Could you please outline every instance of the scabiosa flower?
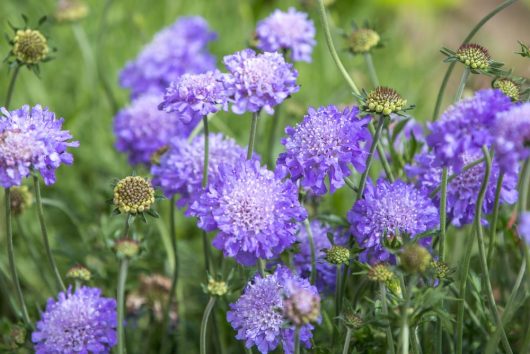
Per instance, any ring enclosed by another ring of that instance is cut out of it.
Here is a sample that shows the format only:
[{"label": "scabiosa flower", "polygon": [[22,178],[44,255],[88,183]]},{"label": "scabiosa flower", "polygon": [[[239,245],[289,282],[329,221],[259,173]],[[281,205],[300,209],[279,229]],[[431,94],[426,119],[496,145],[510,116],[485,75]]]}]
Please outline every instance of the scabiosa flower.
[{"label": "scabiosa flower", "polygon": [[224,85],[233,102],[232,109],[235,114],[242,114],[246,112],[257,112],[263,109],[270,114],[274,112],[273,107],[281,103],[292,94],[298,91],[300,87],[295,83],[298,73],[291,63],[286,63],[282,55],[278,53],[268,53],[256,54],[252,49],[246,49],[231,55],[224,57],[224,63],[230,74],[223,76]]},{"label": "scabiosa flower", "polygon": [[494,147],[495,151],[495,158],[499,163],[503,171],[510,171],[517,170],[519,162],[530,157],[530,103],[524,103],[524,104],[512,107],[510,110],[498,113],[495,123],[493,125],[492,133],[495,137]]},{"label": "scabiosa flower", "polygon": [[159,110],[158,105],[161,100],[161,96],[156,94],[146,94],[136,99],[127,107],[118,112],[114,120],[114,125],[113,129],[116,137],[116,147],[118,151],[127,153],[129,162],[134,165],[139,164],[149,165],[152,157],[159,149],[169,144],[172,137],[187,137],[199,120],[195,119],[191,122],[187,124],[182,123],[181,115],[177,113],[167,113]]},{"label": "scabiosa flower", "polygon": [[215,68],[215,59],[207,50],[208,43],[216,38],[216,34],[210,30],[206,21],[200,17],[182,17],[172,25],[157,33],[151,42],[142,51],[136,59],[126,64],[125,68],[120,72],[120,83],[122,87],[130,89],[132,97],[137,97],[142,94],[148,92],[163,93],[172,81],[177,80],[183,73],[201,73]]},{"label": "scabiosa flower", "polygon": [[[465,171],[461,171],[453,180],[448,183],[447,194],[447,216],[453,225],[459,227],[473,222],[475,211],[476,200],[483,180],[485,169],[484,164],[481,163]],[[429,193],[433,192],[441,183],[442,168],[437,166],[436,155],[430,152],[417,155],[415,165],[405,167],[407,174],[410,178],[415,178],[419,187]],[[515,165],[515,169],[507,170],[504,176],[500,197],[500,204],[514,204],[517,200],[517,183],[518,167]],[[491,176],[487,186],[483,208],[484,215],[492,212],[495,196],[496,182],[500,172],[499,165],[494,159],[492,166]],[[482,153],[473,155],[466,154],[456,157],[459,161],[458,165],[466,165],[482,158]],[[439,205],[440,192],[433,197],[434,205]],[[453,169],[448,167],[448,175],[453,175]]]},{"label": "scabiosa flower", "polygon": [[253,265],[258,258],[269,259],[277,256],[284,250],[294,243],[297,229],[296,221],[303,221],[306,217],[306,210],[299,204],[297,188],[292,181],[281,179],[272,172],[261,166],[258,160],[250,160],[246,161],[242,158],[233,165],[222,164],[219,169],[218,176],[210,182],[207,189],[191,207],[191,214],[199,218],[199,226],[206,231],[220,230],[213,241],[213,245],[224,252],[225,256],[234,257],[240,263],[244,265]]},{"label": "scabiosa flower", "polygon": [[[371,183],[367,184],[363,199],[357,201],[347,215],[348,220],[351,225],[351,231],[363,251],[360,255],[360,260],[364,262],[375,263],[391,261],[395,259],[383,248],[383,239],[391,239],[407,233],[410,237],[437,227],[439,221],[438,210],[425,193],[411,185],[399,180],[393,183],[380,179],[374,187]],[[423,238],[419,242],[427,246],[430,242],[430,238]]]},{"label": "scabiosa flower", "polygon": [[[159,165],[153,165],[151,169],[154,185],[161,188],[167,199],[179,194],[178,206],[183,207],[191,205],[194,201],[198,199],[203,190],[202,185],[204,162],[204,135],[200,134],[190,142],[182,138],[176,138],[171,141],[169,150],[161,158]],[[244,158],[246,154],[246,150],[237,144],[233,139],[225,137],[221,134],[209,134],[209,150],[208,179],[213,180],[218,176],[220,164],[224,164],[232,165]]]},{"label": "scabiosa flower", "polygon": [[116,303],[114,299],[102,297],[100,289],[87,287],[82,287],[73,293],[69,290],[59,293],[57,302],[51,297],[48,301],[45,312],[41,314],[41,319],[36,325],[36,329],[32,334],[32,340],[35,345],[36,354],[61,353],[109,353],[111,348],[117,344],[116,333],[117,320],[116,309]]},{"label": "scabiosa flower", "polygon": [[347,44],[350,51],[354,54],[362,54],[370,52],[372,49],[377,47],[381,45],[380,43],[381,39],[378,33],[372,29],[368,28],[361,28],[353,30],[347,37]]},{"label": "scabiosa flower", "polygon": [[63,119],[56,119],[55,113],[38,105],[30,107],[26,105],[17,110],[8,111],[4,108],[0,109],[2,116],[0,116],[0,183],[4,188],[20,185],[23,178],[28,177],[32,169],[39,171],[47,185],[53,184],[55,180],[55,170],[62,164],[72,164],[73,156],[67,151],[67,147],[78,147],[78,142],[71,141],[72,137],[68,131],[62,129]]},{"label": "scabiosa flower", "polygon": [[462,100],[449,108],[443,113],[439,120],[430,125],[431,134],[426,139],[428,144],[433,150],[439,165],[446,166],[452,166],[457,173],[463,167],[462,162],[458,157],[464,154],[473,155],[480,153],[483,145],[490,146],[493,140],[491,129],[497,113],[507,110],[511,107],[511,99],[498,90],[494,90],[491,89],[478,91],[472,98]]},{"label": "scabiosa flower", "polygon": [[307,13],[299,12],[292,7],[286,12],[276,10],[267,18],[258,22],[256,29],[256,38],[258,42],[257,48],[265,52],[274,52],[282,50],[290,50],[290,55],[293,61],[302,61],[311,62],[311,55],[313,47],[316,43],[315,38],[315,28],[312,20],[309,19]]},{"label": "scabiosa flower", "polygon": [[530,245],[530,212],[523,212],[519,217],[519,221],[518,230],[519,234],[528,245]]},{"label": "scabiosa flower", "polygon": [[202,117],[215,112],[222,108],[226,109],[227,96],[221,81],[221,75],[219,71],[215,70],[200,74],[184,74],[176,81],[171,83],[167,89],[163,101],[158,107],[167,112],[177,112],[184,122],[188,123],[198,117]]},{"label": "scabiosa flower", "polygon": [[358,115],[359,111],[358,107],[346,108],[342,111],[331,105],[326,107],[322,107],[317,110],[310,108],[303,121],[294,127],[288,126],[285,130],[287,137],[282,139],[282,143],[287,151],[279,155],[278,164],[282,170],[289,173],[293,181],[301,180],[302,187],[308,188],[317,195],[322,195],[327,192],[326,179],[329,178],[331,193],[344,185],[344,178],[352,174],[349,167],[350,163],[360,172],[364,171],[367,152],[365,148],[366,142],[370,140],[370,135],[367,129],[368,119],[359,119]]},{"label": "scabiosa flower", "polygon": [[[286,354],[292,354],[294,350],[294,325],[287,323],[282,313],[284,306],[285,299],[293,295],[293,289],[304,289],[318,296],[316,288],[310,285],[308,281],[292,274],[288,268],[279,266],[274,273],[263,278],[258,274],[247,286],[240,298],[234,303],[230,304],[230,310],[227,314],[227,320],[237,332],[236,339],[244,340],[247,348],[254,346],[263,354],[271,352],[281,343]],[[313,327],[310,323],[300,327],[300,341],[306,348],[310,348]]]}]

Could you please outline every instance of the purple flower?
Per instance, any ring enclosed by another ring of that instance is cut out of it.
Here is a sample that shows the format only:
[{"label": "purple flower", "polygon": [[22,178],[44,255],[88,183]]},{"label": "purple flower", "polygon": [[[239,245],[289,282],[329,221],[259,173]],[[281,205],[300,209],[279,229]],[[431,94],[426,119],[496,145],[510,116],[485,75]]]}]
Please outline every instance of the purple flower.
[{"label": "purple flower", "polygon": [[[363,199],[357,201],[347,215],[348,220],[351,225],[351,231],[360,246],[364,250],[360,255],[360,261],[374,263],[393,261],[394,257],[383,248],[383,239],[390,239],[405,234],[411,237],[437,227],[439,223],[439,215],[436,207],[426,194],[422,191],[400,180],[392,183],[380,178],[374,187],[370,182],[366,186]],[[428,246],[431,238],[422,238],[420,242],[423,246]]]},{"label": "purple flower", "polygon": [[[331,292],[335,289],[336,273],[337,267],[325,261],[325,254],[323,250],[331,248],[332,245],[328,237],[328,234],[332,235],[334,240],[334,244],[343,246],[347,245],[347,236],[340,230],[335,229],[318,221],[314,220],[310,224],[314,242],[317,274],[315,284],[320,292]],[[309,278],[311,271],[311,250],[306,229],[302,226],[299,231],[296,238],[299,243],[299,252],[293,256],[293,263],[298,274],[304,278]]]},{"label": "purple flower", "polygon": [[233,112],[237,114],[242,114],[246,112],[257,112],[263,109],[270,114],[274,112],[273,107],[281,103],[292,94],[298,91],[300,87],[295,83],[298,73],[294,68],[292,64],[286,63],[282,55],[278,53],[268,53],[256,54],[252,49],[246,49],[231,55],[224,57],[224,63],[229,72],[228,75],[223,76],[224,85],[233,103],[232,108]]},{"label": "purple flower", "polygon": [[520,214],[519,219],[518,231],[520,236],[521,236],[528,246],[529,244],[530,246],[530,212],[524,212]]},{"label": "purple flower", "polygon": [[[448,183],[447,194],[447,215],[452,224],[458,227],[472,223],[475,215],[476,201],[484,177],[485,167],[483,162],[466,171],[462,171],[453,180]],[[424,153],[417,156],[415,165],[406,167],[406,172],[410,178],[416,178],[419,187],[430,193],[441,184],[442,167],[436,167],[436,156],[432,153]],[[500,197],[500,204],[514,204],[517,200],[517,192],[518,166],[513,170],[505,172]],[[498,163],[493,161],[491,176],[487,186],[483,207],[484,215],[493,211],[497,180],[500,172]],[[461,165],[466,165],[480,159],[484,156],[480,153],[473,155],[466,154],[456,157]],[[439,205],[440,192],[433,198],[434,204]],[[453,175],[453,169],[448,167],[448,176]]]},{"label": "purple flower", "polygon": [[127,107],[118,112],[114,120],[114,133],[116,137],[116,146],[117,150],[128,154],[129,162],[134,165],[139,164],[144,164],[149,165],[153,154],[163,147],[168,145],[170,140],[174,137],[187,137],[198,121],[196,118],[191,124],[184,124],[180,115],[176,113],[169,114],[158,109],[158,105],[161,100],[161,96],[157,94],[146,94],[134,100],[129,107]]},{"label": "purple flower", "polygon": [[298,201],[298,192],[294,183],[289,180],[283,181],[272,172],[261,166],[258,160],[246,161],[242,159],[233,165],[222,164],[217,177],[210,182],[207,189],[191,207],[191,214],[199,218],[199,226],[206,231],[220,230],[213,241],[213,245],[224,252],[225,256],[234,257],[240,263],[244,265],[253,265],[258,258],[269,259],[277,256],[284,250],[294,243],[297,229],[296,221],[303,221],[306,217],[306,212]]},{"label": "purple flower", "polygon": [[474,155],[480,153],[483,145],[490,147],[493,141],[493,136],[490,128],[494,123],[496,114],[509,109],[512,105],[510,98],[506,96],[499,90],[491,90],[480,90],[471,98],[462,100],[457,103],[444,112],[440,119],[430,125],[431,134],[426,139],[428,144],[433,150],[437,161],[437,165],[446,166],[452,166],[455,171],[459,171],[463,167],[462,162],[458,157],[464,154]]},{"label": "purple flower", "polygon": [[327,191],[326,180],[329,179],[331,193],[344,185],[344,178],[351,174],[350,163],[360,172],[364,171],[367,152],[365,148],[366,142],[371,139],[367,127],[368,119],[358,119],[358,107],[346,108],[341,112],[335,106],[322,107],[317,110],[310,108],[303,121],[294,127],[288,126],[285,130],[287,137],[282,139],[282,143],[287,151],[279,155],[278,164],[282,170],[289,173],[293,181],[301,180],[302,186],[309,189],[317,195],[324,195]]},{"label": "purple flower", "polygon": [[[240,298],[234,303],[230,304],[230,310],[227,314],[227,320],[237,332],[236,339],[244,340],[247,348],[254,346],[263,354],[271,352],[281,343],[286,354],[292,354],[294,350],[294,326],[287,323],[282,313],[285,299],[293,295],[293,289],[305,289],[318,296],[316,288],[310,285],[308,281],[292,274],[288,268],[279,266],[274,273],[263,278],[259,275],[255,276],[254,280],[248,284]],[[310,348],[313,327],[310,323],[301,327],[300,332],[300,341],[306,348]]]},{"label": "purple flower", "polygon": [[41,319],[36,325],[36,329],[32,334],[32,341],[35,345],[36,354],[62,353],[66,354],[75,353],[109,353],[111,348],[117,344],[116,332],[117,322],[116,303],[114,299],[101,297],[101,290],[97,288],[82,287],[72,294],[71,290],[59,293],[57,302],[52,297],[48,301],[45,312],[41,314]]},{"label": "purple flower", "polygon": [[257,47],[261,50],[267,52],[274,52],[282,50],[289,50],[292,61],[302,61],[311,62],[311,55],[313,47],[316,43],[315,38],[315,28],[312,20],[309,19],[307,14],[302,12],[297,12],[292,6],[287,12],[283,12],[277,9],[267,18],[258,22],[256,30]]},{"label": "purple flower", "polygon": [[[198,199],[200,195],[203,191],[202,184],[204,160],[204,135],[199,135],[190,142],[183,138],[176,138],[171,141],[169,150],[162,157],[159,165],[153,165],[151,171],[153,178],[153,185],[161,188],[166,197],[170,198],[177,194],[181,197],[176,204],[180,207],[188,206]],[[219,168],[222,163],[233,165],[240,160],[245,158],[246,150],[237,144],[233,139],[227,138],[220,134],[209,134],[209,153],[208,174],[209,180],[215,179],[219,174]]]},{"label": "purple flower", "polygon": [[495,142],[494,146],[495,152],[495,157],[499,162],[500,166],[503,171],[510,171],[517,170],[519,162],[530,157],[530,103],[526,103],[513,107],[509,110],[498,113],[493,129],[492,133],[495,137]]},{"label": "purple flower", "polygon": [[131,90],[132,98],[148,92],[162,94],[172,81],[176,80],[185,73],[202,73],[215,68],[215,59],[208,51],[207,47],[208,43],[216,38],[216,34],[210,30],[206,21],[200,17],[184,17],[179,19],[172,25],[157,33],[151,42],[141,52],[135,60],[128,62],[120,74],[120,85]]},{"label": "purple flower", "polygon": [[202,117],[215,112],[222,108],[226,109],[226,103],[227,99],[225,90],[221,81],[221,75],[219,71],[215,70],[200,74],[184,74],[176,81],[171,83],[167,89],[164,97],[164,101],[158,107],[167,112],[178,112],[186,124],[197,116]]},{"label": "purple flower", "polygon": [[17,110],[9,111],[2,107],[0,119],[0,184],[5,188],[21,185],[23,179],[29,176],[32,169],[40,172],[46,185],[55,183],[55,170],[62,164],[73,164],[73,156],[67,151],[67,147],[75,147],[79,146],[78,142],[71,141],[72,135],[67,131],[62,129],[64,118],[56,119],[55,113],[38,105],[30,107],[26,105]]}]

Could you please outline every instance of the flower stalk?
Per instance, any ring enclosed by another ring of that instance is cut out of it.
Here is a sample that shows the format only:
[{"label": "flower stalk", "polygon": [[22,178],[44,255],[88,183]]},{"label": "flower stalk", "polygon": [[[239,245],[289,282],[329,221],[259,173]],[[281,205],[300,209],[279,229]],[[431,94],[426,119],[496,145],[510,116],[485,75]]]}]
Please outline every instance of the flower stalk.
[{"label": "flower stalk", "polygon": [[207,354],[206,346],[207,330],[208,321],[213,308],[216,302],[216,296],[211,296],[204,311],[201,323],[200,332],[200,353],[203,354]]}]

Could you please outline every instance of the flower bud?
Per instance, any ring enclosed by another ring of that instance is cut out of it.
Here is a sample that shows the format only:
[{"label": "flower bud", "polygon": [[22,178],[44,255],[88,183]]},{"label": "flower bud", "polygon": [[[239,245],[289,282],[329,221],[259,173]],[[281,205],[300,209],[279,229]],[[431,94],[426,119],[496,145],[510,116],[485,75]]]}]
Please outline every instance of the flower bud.
[{"label": "flower bud", "polygon": [[27,330],[23,327],[18,325],[14,325],[10,328],[9,335],[9,345],[12,349],[19,348],[24,345],[27,335]]},{"label": "flower bud", "polygon": [[91,280],[91,274],[90,270],[85,267],[81,265],[75,265],[68,270],[66,274],[66,277],[71,279],[76,280],[87,282]]},{"label": "flower bud", "polygon": [[360,28],[362,29],[357,29],[350,33],[347,38],[347,44],[350,51],[354,54],[360,54],[367,53],[380,44],[380,38],[379,34],[375,31],[371,29],[367,28]]},{"label": "flower bud", "polygon": [[42,33],[37,30],[27,29],[21,29],[16,31],[15,36],[12,41],[13,48],[12,49],[12,53],[19,62],[23,64],[37,64],[42,61],[47,57],[49,50],[46,37]]},{"label": "flower bud", "polygon": [[55,19],[59,22],[75,22],[80,20],[84,18],[88,15],[89,11],[88,5],[81,0],[59,0],[57,8],[55,14]]},{"label": "flower bud", "polygon": [[391,88],[385,87],[378,87],[369,93],[363,103],[363,110],[368,112],[372,112],[388,116],[392,113],[397,113],[400,111],[404,110],[408,100],[403,99],[401,95]]},{"label": "flower bud", "polygon": [[463,45],[456,51],[456,56],[460,62],[474,70],[479,70],[486,71],[489,67],[492,60],[487,49],[477,44],[472,43]]},{"label": "flower bud", "polygon": [[348,248],[341,246],[333,245],[331,248],[324,250],[325,254],[325,259],[328,263],[336,265],[346,264],[349,262],[350,258],[350,252]]},{"label": "flower bud", "polygon": [[320,297],[308,289],[302,288],[296,288],[290,297],[284,300],[284,314],[287,319],[296,326],[299,327],[317,321],[320,315]]},{"label": "flower bud", "polygon": [[10,199],[11,211],[13,216],[17,216],[23,213],[33,202],[33,197],[27,186],[15,186],[10,189]]},{"label": "flower bud", "polygon": [[341,318],[346,326],[350,328],[351,329],[357,329],[363,326],[364,324],[364,320],[356,313],[351,309],[346,309],[343,313]]},{"label": "flower bud", "polygon": [[119,181],[114,189],[114,196],[113,201],[116,208],[122,213],[136,214],[141,213],[150,209],[155,200],[155,192],[150,181],[138,176],[129,176]]},{"label": "flower bud", "polygon": [[129,238],[124,238],[117,241],[116,240],[115,249],[116,253],[119,258],[131,258],[135,256],[139,253],[140,249],[140,247],[139,242]]},{"label": "flower bud", "polygon": [[440,261],[432,260],[430,264],[430,268],[431,268],[434,274],[434,277],[440,280],[444,280],[448,278],[452,271],[451,270],[447,264],[447,263]]},{"label": "flower bud", "polygon": [[387,264],[380,263],[375,265],[368,271],[368,278],[373,281],[380,282],[387,282],[393,278],[394,274]]},{"label": "flower bud", "polygon": [[213,296],[222,296],[228,292],[228,287],[225,281],[216,281],[215,279],[211,278],[210,278],[208,282],[207,289],[208,294],[209,294]]},{"label": "flower bud", "polygon": [[493,83],[493,87],[498,89],[501,91],[513,101],[518,101],[520,97],[520,90],[519,85],[512,80],[511,80],[507,78],[499,78],[501,79],[496,79]]},{"label": "flower bud", "polygon": [[417,244],[410,244],[405,247],[399,256],[400,262],[404,270],[410,273],[422,273],[426,271],[429,266],[432,259],[431,255],[427,249]]}]

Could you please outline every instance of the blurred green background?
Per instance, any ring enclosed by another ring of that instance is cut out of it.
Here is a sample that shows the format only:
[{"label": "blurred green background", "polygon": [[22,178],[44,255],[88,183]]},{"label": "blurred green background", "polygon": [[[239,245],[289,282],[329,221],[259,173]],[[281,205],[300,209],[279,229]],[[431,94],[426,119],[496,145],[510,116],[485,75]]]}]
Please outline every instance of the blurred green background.
[{"label": "blurred green background", "polygon": [[[43,104],[65,119],[65,125],[80,142],[80,148],[74,150],[74,166],[60,168],[56,185],[42,189],[47,200],[46,215],[56,257],[62,272],[77,263],[86,264],[94,273],[93,285],[103,287],[107,295],[113,295],[118,265],[109,246],[109,240],[115,237],[122,224],[122,217],[111,217],[108,201],[112,193],[112,181],[130,174],[134,169],[127,164],[125,156],[116,152],[113,146],[112,121],[115,110],[128,104],[128,92],[118,87],[117,76],[125,62],[133,58],[157,31],[185,15],[202,15],[219,35],[210,47],[220,64],[223,56],[246,47],[252,36],[256,23],[277,8],[286,9],[291,6],[306,10],[317,26],[317,40],[312,63],[298,63],[300,91],[284,104],[282,111],[284,126],[300,120],[308,106],[353,103],[353,98],[331,59],[324,40],[314,0],[155,0],[92,0],[87,2],[90,12],[82,22],[71,24],[46,23],[44,30],[56,51],[53,60],[42,65],[40,78],[24,69],[19,77],[11,107],[16,108],[24,104]],[[341,35],[351,29],[351,21],[362,23],[367,20],[382,34],[386,46],[373,54],[381,84],[393,87],[417,107],[412,113],[420,121],[430,120],[439,86],[446,67],[439,49],[443,46],[455,49],[473,26],[501,1],[485,0],[460,1],[456,0],[337,0],[328,8],[337,47],[346,66],[360,87],[371,89],[362,57],[350,56]],[[196,351],[200,317],[206,298],[198,285],[206,279],[203,271],[200,234],[192,221],[186,220],[179,213],[177,230],[181,263],[181,280],[178,290],[180,300],[179,311],[185,318],[182,343],[191,352]],[[495,60],[503,62],[521,76],[530,76],[528,61],[512,53],[518,49],[517,40],[530,43],[530,1],[515,4],[490,21],[477,36],[475,41],[487,47]],[[52,279],[45,262],[35,263],[27,246],[31,244],[38,258],[44,259],[36,211],[33,207],[14,224],[18,267],[32,313],[37,303],[42,308],[47,297],[54,295]],[[168,201],[159,206],[162,218],[140,229],[146,241],[147,250],[142,259],[133,265],[129,277],[128,288],[134,288],[139,274],[157,272],[169,275],[173,266],[167,229]],[[0,5],[0,31],[12,36],[8,21],[17,26],[23,26],[21,14],[27,15],[32,26],[44,15],[54,16],[56,0],[1,0]],[[250,118],[221,112],[213,121],[214,129],[230,132],[242,144],[246,144]],[[341,191],[335,195],[328,207],[342,213],[352,206],[351,192]],[[10,74],[6,64],[0,67],[0,98],[4,98]],[[269,122],[265,116],[261,124],[257,151],[263,152]],[[0,269],[7,275],[7,258],[4,254],[5,240],[4,235],[0,239]],[[484,78],[472,77],[469,88],[489,87],[490,83]],[[10,284],[0,299],[1,314],[9,314],[7,306]],[[459,69],[456,69],[445,97],[450,100],[459,76]],[[0,41],[0,53],[6,56],[10,49],[7,40]],[[136,167],[137,173],[146,174],[146,170]]]}]

